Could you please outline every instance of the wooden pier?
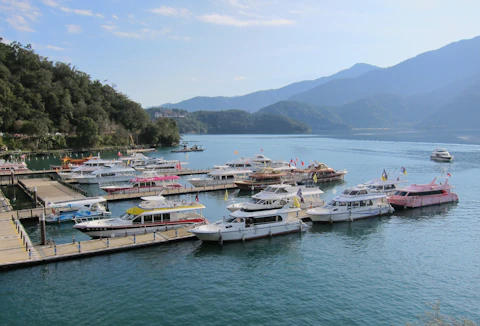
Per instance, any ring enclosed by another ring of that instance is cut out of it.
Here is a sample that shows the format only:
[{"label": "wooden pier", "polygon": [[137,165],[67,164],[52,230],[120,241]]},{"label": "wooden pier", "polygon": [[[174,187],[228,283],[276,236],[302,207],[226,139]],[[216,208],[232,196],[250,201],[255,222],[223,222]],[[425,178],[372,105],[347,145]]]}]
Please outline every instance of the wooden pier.
[{"label": "wooden pier", "polygon": [[66,244],[56,244],[52,243],[45,245],[33,245],[26,231],[18,220],[2,216],[0,219],[0,269],[11,269],[43,264],[64,260],[76,259],[98,255],[141,248],[149,246],[164,244],[180,241],[191,240],[197,239],[193,234],[187,232],[188,228],[181,228],[179,229],[133,236],[109,238],[98,239],[78,242],[76,240]]},{"label": "wooden pier", "polygon": [[[133,236],[108,238],[64,244],[37,245],[32,243],[20,220],[25,219],[36,219],[43,214],[48,214],[48,208],[43,207],[46,201],[70,200],[85,197],[81,190],[71,185],[58,181],[54,181],[49,178],[38,178],[34,179],[16,179],[20,187],[33,198],[37,198],[38,208],[0,212],[0,269],[10,269],[48,263],[61,260],[72,259],[121,251],[185,240],[196,240],[195,236],[187,232],[187,228]],[[234,184],[200,187],[187,187],[172,189],[167,189],[162,192],[164,196],[188,194],[237,188]],[[104,196],[107,200],[112,201],[134,199],[144,196],[158,195],[159,191],[154,192],[143,192],[130,194],[108,195]],[[205,169],[200,173],[205,173]]]}]

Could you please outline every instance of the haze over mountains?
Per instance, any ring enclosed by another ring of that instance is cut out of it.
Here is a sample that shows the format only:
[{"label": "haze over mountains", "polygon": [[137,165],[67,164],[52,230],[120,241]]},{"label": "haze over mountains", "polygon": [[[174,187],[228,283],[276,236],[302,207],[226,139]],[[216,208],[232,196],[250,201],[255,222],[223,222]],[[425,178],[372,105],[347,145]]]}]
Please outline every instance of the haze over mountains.
[{"label": "haze over mountains", "polygon": [[405,127],[445,127],[461,129],[466,128],[478,128],[476,122],[480,116],[480,36],[475,38],[451,43],[439,49],[420,54],[389,68],[380,68],[365,64],[357,64],[336,74],[311,81],[298,82],[276,90],[261,91],[237,97],[197,97],[174,104],[161,105],[165,107],[184,109],[188,111],[241,109],[250,112],[278,114],[303,122],[314,130],[325,129]]}]

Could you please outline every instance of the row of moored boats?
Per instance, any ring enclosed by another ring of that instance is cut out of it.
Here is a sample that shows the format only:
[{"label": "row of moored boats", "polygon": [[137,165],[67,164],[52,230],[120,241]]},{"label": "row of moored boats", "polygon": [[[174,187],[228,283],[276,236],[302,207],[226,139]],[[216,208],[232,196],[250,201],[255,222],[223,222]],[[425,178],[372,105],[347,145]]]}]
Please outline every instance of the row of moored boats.
[{"label": "row of moored boats", "polygon": [[[228,216],[214,223],[209,223],[202,213],[204,205],[198,202],[198,197],[193,201],[171,201],[160,195],[147,197],[142,197],[141,203],[128,209],[122,216],[113,218],[106,215],[107,210],[101,203],[97,204],[98,215],[93,214],[80,216],[74,215],[75,228],[94,238],[126,236],[163,231],[188,226],[193,234],[202,241],[239,241],[303,231],[308,229],[308,222],[331,222],[352,221],[377,216],[392,214],[395,209],[406,209],[459,201],[457,194],[452,191],[447,177],[444,183],[434,180],[427,184],[402,185],[406,181],[378,179],[347,189],[327,203],[320,198],[323,193],[319,188],[300,185],[277,184],[268,186],[262,191],[252,196],[248,201],[231,204],[226,208],[231,212]],[[300,217],[299,212],[303,210],[306,214]]]}]

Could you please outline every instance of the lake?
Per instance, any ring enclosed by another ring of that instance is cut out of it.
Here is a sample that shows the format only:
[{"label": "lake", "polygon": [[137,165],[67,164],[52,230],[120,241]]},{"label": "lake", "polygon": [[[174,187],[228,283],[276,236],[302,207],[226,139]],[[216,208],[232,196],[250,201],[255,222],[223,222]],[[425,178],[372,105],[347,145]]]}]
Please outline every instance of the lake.
[{"label": "lake", "polygon": [[[401,137],[378,132],[368,135],[349,134],[295,135],[185,135],[183,140],[205,147],[205,152],[171,153],[171,148],[161,149],[147,155],[168,158],[177,158],[188,163],[188,168],[208,168],[239,158],[261,153],[270,158],[309,164],[315,161],[322,162],[336,169],[348,169],[345,181],[320,185],[327,201],[346,188],[380,176],[384,168],[392,177],[406,167],[408,183],[427,183],[450,172],[450,181],[460,198],[458,203],[396,212],[391,216],[329,225],[315,225],[302,235],[295,234],[241,243],[228,243],[221,246],[191,241],[90,258],[4,272],[0,273],[0,288],[2,300],[1,324],[71,325],[109,324],[214,325],[398,325],[418,321],[417,316],[429,309],[427,302],[441,301],[440,307],[443,314],[467,318],[480,324],[480,224],[479,199],[474,189],[480,170],[480,146],[465,138],[449,137],[433,139],[433,134]],[[203,214],[211,221],[219,220],[228,213],[226,206],[233,202],[247,199],[251,192],[230,191],[228,201],[224,201],[224,192],[200,193],[199,200],[207,207]],[[79,240],[88,238],[67,224],[49,226],[47,232],[57,243],[71,241],[72,234]],[[455,158],[455,163],[435,163],[428,159],[435,147],[446,147]],[[115,216],[139,201],[111,203],[110,208]],[[29,167],[38,169],[57,158],[27,160]],[[38,240],[38,227],[27,226],[33,240]],[[94,186],[87,188],[91,195],[102,193]],[[101,154],[107,158],[115,158],[116,152]],[[188,177],[182,177],[182,183],[186,185]]]}]

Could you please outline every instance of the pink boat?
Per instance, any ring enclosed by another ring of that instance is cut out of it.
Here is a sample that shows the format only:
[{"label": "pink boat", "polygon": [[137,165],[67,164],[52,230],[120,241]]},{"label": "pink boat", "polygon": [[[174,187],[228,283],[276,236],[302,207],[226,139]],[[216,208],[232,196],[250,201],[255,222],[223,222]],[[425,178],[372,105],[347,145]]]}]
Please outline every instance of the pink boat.
[{"label": "pink boat", "polygon": [[17,172],[25,172],[30,171],[24,161],[16,162],[8,162],[3,159],[0,159],[0,174],[3,175],[9,174]]},{"label": "pink boat", "polygon": [[413,208],[458,201],[458,195],[450,190],[454,187],[448,183],[448,177],[444,183],[435,183],[437,178],[435,178],[430,184],[413,184],[407,187],[399,189],[392,195],[387,197],[389,202],[394,208]]},{"label": "pink boat", "polygon": [[174,175],[168,176],[140,177],[132,179],[126,183],[115,184],[105,185],[100,185],[100,188],[110,194],[117,194],[138,193],[145,192],[160,191],[165,189],[169,189],[182,188],[182,185],[177,182],[181,177]]}]

